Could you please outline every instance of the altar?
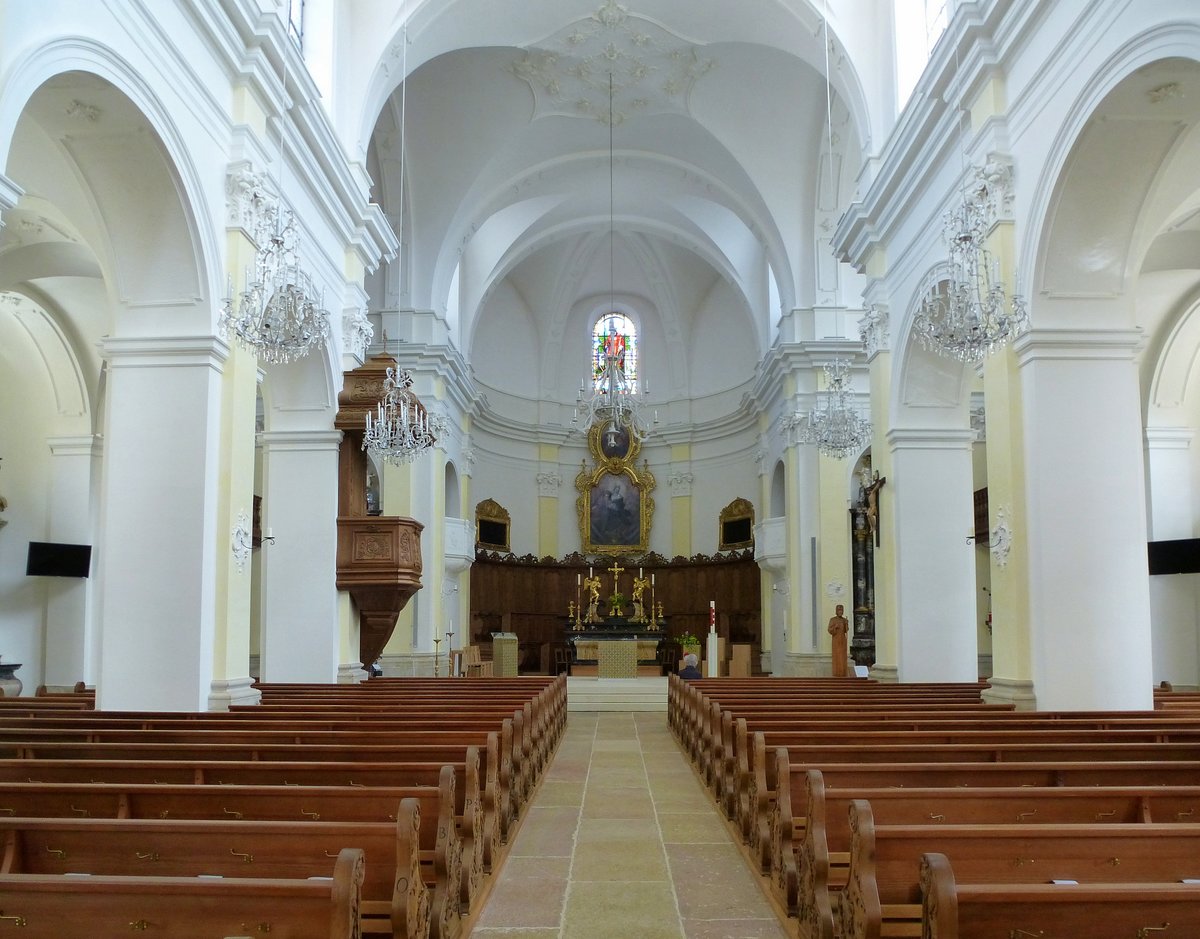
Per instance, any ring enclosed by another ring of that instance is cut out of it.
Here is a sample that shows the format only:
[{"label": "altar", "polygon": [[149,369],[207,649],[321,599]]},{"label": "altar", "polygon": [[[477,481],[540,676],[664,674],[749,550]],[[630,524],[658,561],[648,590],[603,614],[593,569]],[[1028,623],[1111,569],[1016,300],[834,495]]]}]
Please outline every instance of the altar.
[{"label": "altar", "polygon": [[642,676],[657,676],[661,674],[658,651],[662,636],[662,629],[652,629],[648,624],[632,622],[622,617],[611,617],[598,623],[588,624],[577,630],[569,621],[565,629],[565,637],[571,652],[571,674],[575,676],[595,676],[601,678],[630,678]]}]

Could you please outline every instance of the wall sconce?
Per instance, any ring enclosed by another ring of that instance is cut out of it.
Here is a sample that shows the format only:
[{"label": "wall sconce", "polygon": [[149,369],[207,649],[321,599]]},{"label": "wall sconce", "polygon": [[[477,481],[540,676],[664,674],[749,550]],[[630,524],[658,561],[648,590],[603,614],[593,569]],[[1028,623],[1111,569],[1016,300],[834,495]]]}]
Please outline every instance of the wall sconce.
[{"label": "wall sconce", "polygon": [[261,537],[261,542],[265,544],[267,543],[274,545],[276,541],[275,535],[273,536],[271,528],[267,528],[265,534]]}]

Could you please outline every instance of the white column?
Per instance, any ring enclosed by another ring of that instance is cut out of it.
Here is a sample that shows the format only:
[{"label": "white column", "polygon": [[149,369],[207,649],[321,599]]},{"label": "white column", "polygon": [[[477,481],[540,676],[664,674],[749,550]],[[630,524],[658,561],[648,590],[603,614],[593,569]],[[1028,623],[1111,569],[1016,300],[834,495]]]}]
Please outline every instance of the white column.
[{"label": "white column", "polygon": [[263,465],[262,527],[270,530],[275,542],[263,544],[261,558],[263,603],[260,657],[262,681],[313,682],[333,683],[338,680],[339,644],[338,594],[335,586],[338,476],[338,447],[342,436],[339,431],[283,432],[262,433]]},{"label": "white column", "polygon": [[[1151,602],[1153,678],[1155,682],[1166,680],[1178,687],[1200,687],[1200,638],[1197,626],[1197,611],[1200,607],[1200,573],[1152,575],[1149,581]],[[1195,533],[1191,442],[1196,434],[1190,426],[1146,429],[1147,464],[1149,488],[1150,540],[1156,541],[1192,538]]]},{"label": "white column", "polygon": [[225,343],[211,336],[105,340],[103,352],[109,363],[103,480],[101,490],[102,520],[92,574],[99,577],[98,602],[102,643],[97,684],[98,706],[105,709],[204,710],[213,672],[216,494],[219,447],[221,370],[228,351]]},{"label": "white column", "polygon": [[1152,707],[1150,611],[1146,553],[1147,527],[1139,378],[1134,356],[1141,335],[1134,331],[1044,331],[1027,334],[1015,343],[1021,375],[1025,449],[1028,532],[1013,531],[1013,539],[1028,538],[1032,672],[1040,709],[1144,709]]},{"label": "white column", "polygon": [[892,472],[886,483],[894,509],[894,530],[898,645],[897,661],[899,681],[975,681],[978,677],[974,550],[965,540],[973,528],[972,451],[974,432],[966,428],[959,430],[891,430],[887,436],[892,458]]},{"label": "white column", "polygon": [[[93,588],[98,579],[91,577],[85,579],[47,577],[45,685],[71,688],[79,679],[94,685],[96,679],[96,632],[93,613]],[[96,530],[93,515],[93,480],[99,478],[100,439],[92,435],[47,438],[51,452],[48,536],[52,542],[92,545]]]}]

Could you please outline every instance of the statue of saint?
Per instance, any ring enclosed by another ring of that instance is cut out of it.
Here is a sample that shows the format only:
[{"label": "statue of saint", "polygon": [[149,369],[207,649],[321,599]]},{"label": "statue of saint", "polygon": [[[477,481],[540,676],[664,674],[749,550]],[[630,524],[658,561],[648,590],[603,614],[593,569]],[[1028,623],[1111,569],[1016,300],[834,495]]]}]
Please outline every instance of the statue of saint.
[{"label": "statue of saint", "polygon": [[590,576],[584,580],[583,585],[588,595],[588,604],[585,618],[585,622],[590,623],[598,622],[601,618],[599,614],[599,602],[601,582],[600,577],[596,576]]},{"label": "statue of saint", "polygon": [[644,577],[635,577],[633,583],[633,591],[632,595],[633,611],[632,619],[636,622],[645,622],[647,617],[644,608],[644,594],[650,583],[649,579]]},{"label": "statue of saint", "polygon": [[835,611],[835,615],[829,620],[827,629],[832,637],[832,677],[848,677],[848,636],[849,624],[847,618],[843,615],[844,609],[843,604],[837,604]]}]

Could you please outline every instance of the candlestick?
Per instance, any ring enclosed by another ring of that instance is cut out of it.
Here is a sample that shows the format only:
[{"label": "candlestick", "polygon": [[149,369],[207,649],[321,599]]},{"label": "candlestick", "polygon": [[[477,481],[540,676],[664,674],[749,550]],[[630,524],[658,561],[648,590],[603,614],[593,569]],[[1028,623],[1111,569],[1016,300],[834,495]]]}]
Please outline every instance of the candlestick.
[{"label": "candlestick", "polygon": [[442,640],[439,638],[434,638],[433,642],[435,646],[435,657],[434,676],[435,678],[440,677],[440,644]]}]

